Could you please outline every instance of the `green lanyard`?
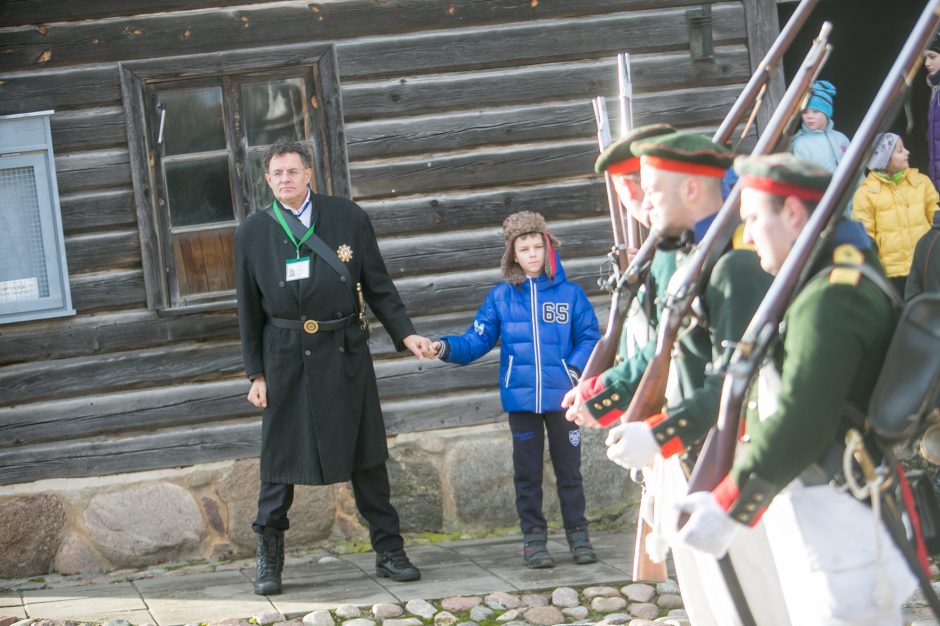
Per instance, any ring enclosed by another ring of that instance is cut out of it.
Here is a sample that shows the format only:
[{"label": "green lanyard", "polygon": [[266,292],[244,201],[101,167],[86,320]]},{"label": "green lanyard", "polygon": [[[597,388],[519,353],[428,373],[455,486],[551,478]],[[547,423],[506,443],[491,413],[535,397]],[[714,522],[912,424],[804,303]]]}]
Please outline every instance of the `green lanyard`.
[{"label": "green lanyard", "polygon": [[297,241],[287,224],[275,200],[272,204],[274,212],[282,228],[297,250],[297,258],[300,259],[299,252],[300,246],[314,233],[315,225],[313,222],[300,241]]}]

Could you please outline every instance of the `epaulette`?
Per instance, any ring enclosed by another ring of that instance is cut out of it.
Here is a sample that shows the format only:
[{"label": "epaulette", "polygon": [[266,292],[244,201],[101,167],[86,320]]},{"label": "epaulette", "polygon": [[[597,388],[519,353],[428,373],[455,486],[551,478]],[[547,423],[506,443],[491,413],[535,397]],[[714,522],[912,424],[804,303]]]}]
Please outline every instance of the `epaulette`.
[{"label": "epaulette", "polygon": [[744,242],[744,232],[745,228],[744,224],[739,224],[734,231],[732,239],[732,248],[738,250],[754,250],[753,246]]},{"label": "epaulette", "polygon": [[830,284],[846,284],[857,285],[861,277],[861,271],[859,267],[864,261],[864,256],[858,248],[850,244],[842,244],[835,248],[833,255],[833,262],[837,265],[830,271],[829,278]]}]

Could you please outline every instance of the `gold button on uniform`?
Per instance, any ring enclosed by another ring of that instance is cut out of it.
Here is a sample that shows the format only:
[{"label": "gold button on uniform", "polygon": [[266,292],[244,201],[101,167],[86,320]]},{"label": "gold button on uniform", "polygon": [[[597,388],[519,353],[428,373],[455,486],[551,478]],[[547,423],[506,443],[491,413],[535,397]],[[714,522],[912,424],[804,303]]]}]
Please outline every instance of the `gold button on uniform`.
[{"label": "gold button on uniform", "polygon": [[608,407],[612,405],[611,399],[607,398],[605,399],[603,399],[602,404],[606,407]]},{"label": "gold button on uniform", "polygon": [[595,409],[600,410],[604,407],[603,406],[601,403],[595,403],[594,406]]},{"label": "gold button on uniform", "polygon": [[319,329],[319,325],[317,321],[313,320],[309,320],[303,323],[303,330],[309,334],[313,334],[317,333]]},{"label": "gold button on uniform", "polygon": [[615,393],[613,393],[610,398],[611,398],[612,401],[616,402],[620,400],[620,398],[619,394]]}]

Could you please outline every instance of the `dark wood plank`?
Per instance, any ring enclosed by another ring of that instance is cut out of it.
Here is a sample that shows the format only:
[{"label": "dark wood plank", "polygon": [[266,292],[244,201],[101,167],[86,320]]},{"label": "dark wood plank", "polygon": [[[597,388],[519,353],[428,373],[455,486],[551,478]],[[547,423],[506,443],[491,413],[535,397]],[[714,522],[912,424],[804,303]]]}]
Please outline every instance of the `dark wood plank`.
[{"label": "dark wood plank", "polygon": [[383,361],[376,363],[376,375],[380,397],[384,399],[411,398],[427,395],[432,396],[453,391],[472,389],[490,388],[498,392],[498,377],[499,351],[494,351],[489,354],[466,366],[460,366],[439,361],[418,360],[414,358],[402,358]]},{"label": "dark wood plank", "polygon": [[[80,3],[70,0],[4,0],[0,16],[0,27],[55,22],[131,16],[149,13],[207,9],[215,7],[229,7],[236,3],[230,0],[85,0]],[[260,4],[264,2],[274,2],[280,0],[251,0],[251,4]]]},{"label": "dark wood plank", "polygon": [[[777,2],[773,0],[743,0],[746,19],[746,31],[752,72],[756,70],[765,55],[777,38],[780,29]],[[782,62],[771,75],[764,97],[764,103],[757,115],[757,127],[761,130],[765,128],[773,113],[782,99],[786,86]]]},{"label": "dark wood plank", "polygon": [[123,109],[119,107],[102,107],[57,113],[51,117],[51,126],[54,150],[58,156],[73,151],[112,148],[125,148],[127,140]]},{"label": "dark wood plank", "polygon": [[[243,372],[240,344],[236,342],[219,342],[210,344],[187,344],[65,359],[53,363],[43,362],[9,366],[0,370],[0,407],[41,400],[63,398],[86,393],[90,389],[103,393],[129,388],[136,388],[214,380]],[[50,369],[54,369],[56,376],[49,376]]]},{"label": "dark wood plank", "polygon": [[136,230],[126,230],[103,233],[69,236],[65,241],[67,263],[70,271],[78,274],[128,268],[140,268],[141,263],[138,234]]},{"label": "dark wood plank", "polygon": [[[380,249],[390,274],[396,279],[417,274],[438,272],[441,268],[458,267],[466,270],[498,267],[505,246],[499,228],[480,230],[436,233],[411,237],[397,237],[380,241]],[[606,253],[612,244],[609,219],[604,217],[590,219],[555,222],[549,224],[551,231],[561,242],[559,253],[563,259],[587,256],[597,257]]]},{"label": "dark wood plank", "polygon": [[119,435],[125,432],[144,429],[152,431],[173,426],[207,423],[258,414],[257,410],[245,400],[250,382],[242,377],[235,379],[196,384],[187,384],[146,389],[138,389],[110,394],[85,395],[61,400],[31,403],[19,406],[0,408],[0,448],[104,435]]},{"label": "dark wood plank", "polygon": [[[612,56],[623,50],[635,54],[656,51],[688,49],[688,30],[685,17],[687,7],[665,7],[654,10],[621,12],[572,20],[543,20],[480,28],[466,28],[431,32],[402,37],[375,38],[339,42],[338,51],[344,80],[356,80],[443,71],[457,71]],[[745,39],[745,25],[743,11],[738,3],[715,4],[713,11],[713,40],[715,44],[742,43]]]},{"label": "dark wood plank", "polygon": [[394,434],[490,423],[506,420],[506,416],[500,402],[498,390],[495,386],[491,389],[461,392],[450,394],[436,394],[432,396],[412,399],[383,402],[383,413],[388,434]]},{"label": "dark wood plank", "polygon": [[133,191],[129,189],[117,189],[115,190],[100,190],[60,195],[60,205],[64,231],[67,235],[99,230],[103,228],[120,228],[135,227],[137,222]]},{"label": "dark wood plank", "polygon": [[50,361],[72,357],[103,355],[108,353],[177,344],[185,342],[221,340],[237,341],[239,332],[236,312],[233,304],[231,310],[159,317],[156,312],[143,310],[54,319],[0,326],[0,340],[4,348],[0,352],[0,365],[37,361]]},{"label": "dark wood plank", "polygon": [[0,87],[4,96],[0,101],[0,114],[16,114],[25,111],[54,110],[58,113],[68,110],[95,107],[120,106],[121,92],[118,77],[118,68],[116,64],[98,64],[77,68],[46,70],[35,68],[20,72],[9,72],[9,66],[3,62],[0,66]]},{"label": "dark wood plank", "polygon": [[385,161],[369,164],[361,163],[351,165],[350,170],[354,197],[361,199],[402,196],[422,193],[431,188],[439,192],[461,189],[478,189],[508,185],[531,184],[544,181],[592,175],[597,153],[596,141],[587,140],[560,144],[540,144],[533,147],[503,148],[482,153],[478,152],[437,155],[433,158]]},{"label": "dark wood plank", "polygon": [[[666,7],[652,0],[581,0],[576,3],[532,2],[528,0],[462,0],[443,2],[429,2],[425,0],[394,0],[377,4],[371,0],[351,0],[346,2],[277,4],[272,6],[244,5],[234,10],[212,10],[174,14],[161,12],[108,21],[45,22],[41,28],[21,27],[4,29],[0,54],[6,66],[18,69],[74,65],[110,60],[116,61],[189,54],[268,45],[275,33],[279,41],[333,41],[355,37],[390,35],[423,30],[502,24],[509,22],[530,21],[544,17],[579,17],[597,13]],[[694,2],[673,0],[670,5],[686,5]]]},{"label": "dark wood plank", "polygon": [[[531,67],[416,77],[405,80],[386,80],[347,84],[343,88],[343,107],[346,121],[458,110],[476,110],[493,106],[530,105],[543,102],[579,99],[589,100],[599,94],[615,94],[617,89],[617,77],[615,59],[549,64]],[[632,60],[634,87],[639,93],[696,87],[716,86],[745,82],[751,74],[746,48],[742,45],[716,47],[714,62],[692,62],[688,51],[634,56]]]},{"label": "dark wood plank", "polygon": [[118,438],[103,438],[50,443],[31,446],[16,447],[0,450],[0,485],[28,482],[45,478],[98,476],[131,471],[183,466],[229,459],[257,456],[260,448],[260,419],[249,418],[237,422],[213,425],[199,428],[183,428]]},{"label": "dark wood plank", "polygon": [[599,178],[482,191],[442,193],[429,189],[424,196],[411,198],[361,202],[368,214],[376,231],[380,236],[424,232],[448,231],[471,228],[498,227],[507,215],[523,209],[539,211],[548,221],[607,215],[608,211],[605,186]]},{"label": "dark wood plank", "polygon": [[116,188],[131,188],[131,178],[129,158],[126,149],[118,149],[81,152],[74,152],[64,155],[56,155],[55,160],[57,180],[60,193],[69,194],[99,189]]},{"label": "dark wood plank", "polygon": [[[588,100],[577,102],[485,110],[355,122],[345,125],[350,160],[368,159],[526,142],[593,137],[596,130],[593,108]],[[634,124],[638,126],[651,123],[667,123],[679,128],[713,125],[717,126],[735,100],[742,87],[738,85],[667,92],[659,92],[640,95],[634,99]],[[615,99],[607,102],[612,128],[619,129],[619,109]]]},{"label": "dark wood plank", "polygon": [[80,275],[70,275],[70,285],[73,308],[80,314],[107,309],[119,309],[144,307],[146,302],[144,291],[143,276],[141,270],[123,270],[112,272],[104,272]]}]

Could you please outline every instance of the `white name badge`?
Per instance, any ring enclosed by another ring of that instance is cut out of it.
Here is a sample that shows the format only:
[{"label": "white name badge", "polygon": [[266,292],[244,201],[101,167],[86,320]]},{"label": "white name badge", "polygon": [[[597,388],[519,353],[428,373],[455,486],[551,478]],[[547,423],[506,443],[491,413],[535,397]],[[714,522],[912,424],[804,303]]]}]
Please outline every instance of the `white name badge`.
[{"label": "white name badge", "polygon": [[299,258],[286,260],[286,281],[293,281],[308,278],[310,275],[310,257],[303,257]]}]

